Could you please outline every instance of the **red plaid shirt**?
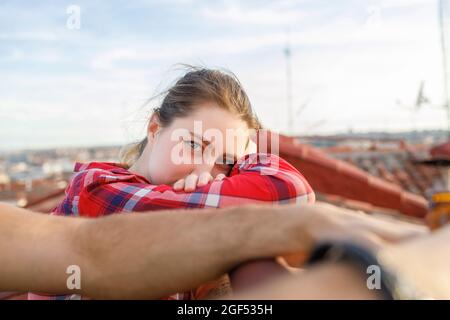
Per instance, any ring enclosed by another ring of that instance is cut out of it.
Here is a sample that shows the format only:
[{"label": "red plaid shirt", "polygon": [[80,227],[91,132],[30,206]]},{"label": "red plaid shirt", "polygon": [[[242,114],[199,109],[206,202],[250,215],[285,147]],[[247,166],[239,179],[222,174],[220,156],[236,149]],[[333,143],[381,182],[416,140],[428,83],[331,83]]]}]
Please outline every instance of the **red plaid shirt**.
[{"label": "red plaid shirt", "polygon": [[53,214],[74,216],[97,217],[113,213],[182,208],[218,208],[248,204],[312,203],[315,199],[314,192],[304,177],[291,165],[283,159],[271,154],[264,154],[260,153],[245,156],[234,165],[229,176],[220,181],[214,181],[189,193],[181,191],[175,191],[170,185],[154,185],[145,178],[129,171],[121,165],[114,163],[94,162],[86,164],[75,163],[75,173],[66,191],[66,196],[60,205],[55,208]]},{"label": "red plaid shirt", "polygon": [[258,154],[258,160],[253,156],[247,155],[233,167],[229,176],[220,181],[214,181],[189,193],[174,190],[170,185],[154,185],[145,178],[129,171],[120,165],[112,163],[93,162],[88,164],[76,163],[75,168],[76,173],[66,191],[66,197],[54,211],[54,214],[96,217],[119,212],[146,211],[181,208],[197,208],[212,207],[217,208],[250,203],[302,203],[313,202],[315,198],[312,189],[304,177],[291,165],[283,159],[271,154]]}]

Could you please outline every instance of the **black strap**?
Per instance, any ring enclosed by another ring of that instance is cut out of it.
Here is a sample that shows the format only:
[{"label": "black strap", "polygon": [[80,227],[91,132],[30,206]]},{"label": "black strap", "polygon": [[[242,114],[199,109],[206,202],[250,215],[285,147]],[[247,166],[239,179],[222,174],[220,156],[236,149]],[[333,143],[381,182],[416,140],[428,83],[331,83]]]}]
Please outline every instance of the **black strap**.
[{"label": "black strap", "polygon": [[374,265],[379,267],[381,272],[381,277],[380,281],[381,287],[379,291],[386,300],[394,300],[393,291],[393,285],[394,277],[388,272],[383,267],[375,255],[365,248],[351,243],[341,242],[337,242],[335,243],[326,243],[318,244],[313,250],[306,264],[307,265],[313,265],[319,262],[329,261],[340,262],[340,261],[349,262],[357,266],[366,274],[368,267]]}]

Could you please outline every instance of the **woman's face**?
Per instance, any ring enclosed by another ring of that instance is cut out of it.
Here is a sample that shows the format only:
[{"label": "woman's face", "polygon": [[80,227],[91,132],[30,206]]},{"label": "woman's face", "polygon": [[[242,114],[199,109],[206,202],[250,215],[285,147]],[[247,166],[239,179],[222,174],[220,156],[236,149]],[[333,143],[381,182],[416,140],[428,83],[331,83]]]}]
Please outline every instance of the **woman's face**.
[{"label": "woman's face", "polygon": [[250,139],[251,132],[246,123],[237,116],[213,103],[202,103],[197,106],[191,115],[175,119],[168,127],[162,127],[157,124],[157,118],[152,118],[149,125],[148,144],[141,157],[147,164],[147,178],[154,184],[166,184],[170,185],[192,173],[197,174],[208,172],[214,177],[221,173],[227,175],[236,160],[248,153],[256,152],[256,146]]}]

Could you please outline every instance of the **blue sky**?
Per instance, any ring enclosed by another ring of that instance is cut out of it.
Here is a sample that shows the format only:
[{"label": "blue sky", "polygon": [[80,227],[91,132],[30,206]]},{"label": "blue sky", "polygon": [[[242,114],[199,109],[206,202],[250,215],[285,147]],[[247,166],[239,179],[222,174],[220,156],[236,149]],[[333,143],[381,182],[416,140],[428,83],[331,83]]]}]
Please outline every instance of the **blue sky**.
[{"label": "blue sky", "polygon": [[[283,53],[288,31],[292,50],[293,82],[293,102],[295,109],[307,102],[307,107],[295,119],[295,134],[324,134],[352,130],[356,131],[379,130],[392,131],[446,127],[445,111],[429,105],[414,114],[406,107],[414,103],[420,81],[425,81],[425,94],[436,106],[443,102],[442,72],[436,0],[330,0],[232,1],[160,0],[152,1],[0,1],[0,150],[13,149],[126,143],[142,137],[151,106],[141,107],[146,99],[164,89],[181,73],[173,66],[178,63],[202,64],[208,67],[223,67],[232,71],[239,77],[264,125],[277,131],[285,132],[287,128],[285,59]],[[66,24],[70,15],[66,11],[71,4],[80,7],[81,29],[70,30]]]}]

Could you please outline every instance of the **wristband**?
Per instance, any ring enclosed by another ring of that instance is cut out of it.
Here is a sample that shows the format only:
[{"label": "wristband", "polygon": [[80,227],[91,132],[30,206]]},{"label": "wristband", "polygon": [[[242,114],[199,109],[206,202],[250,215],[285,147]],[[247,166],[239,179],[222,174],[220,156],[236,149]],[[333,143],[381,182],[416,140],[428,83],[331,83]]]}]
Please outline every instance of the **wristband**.
[{"label": "wristband", "polygon": [[344,242],[328,243],[318,244],[313,250],[305,266],[311,266],[321,262],[329,261],[332,262],[349,262],[359,267],[364,274],[367,274],[369,266],[377,266],[381,272],[380,275],[380,287],[378,291],[385,300],[421,299],[428,298],[423,296],[419,296],[417,290],[413,289],[411,285],[407,282],[403,280],[396,274],[387,268],[377,256],[365,248],[354,244]]}]

